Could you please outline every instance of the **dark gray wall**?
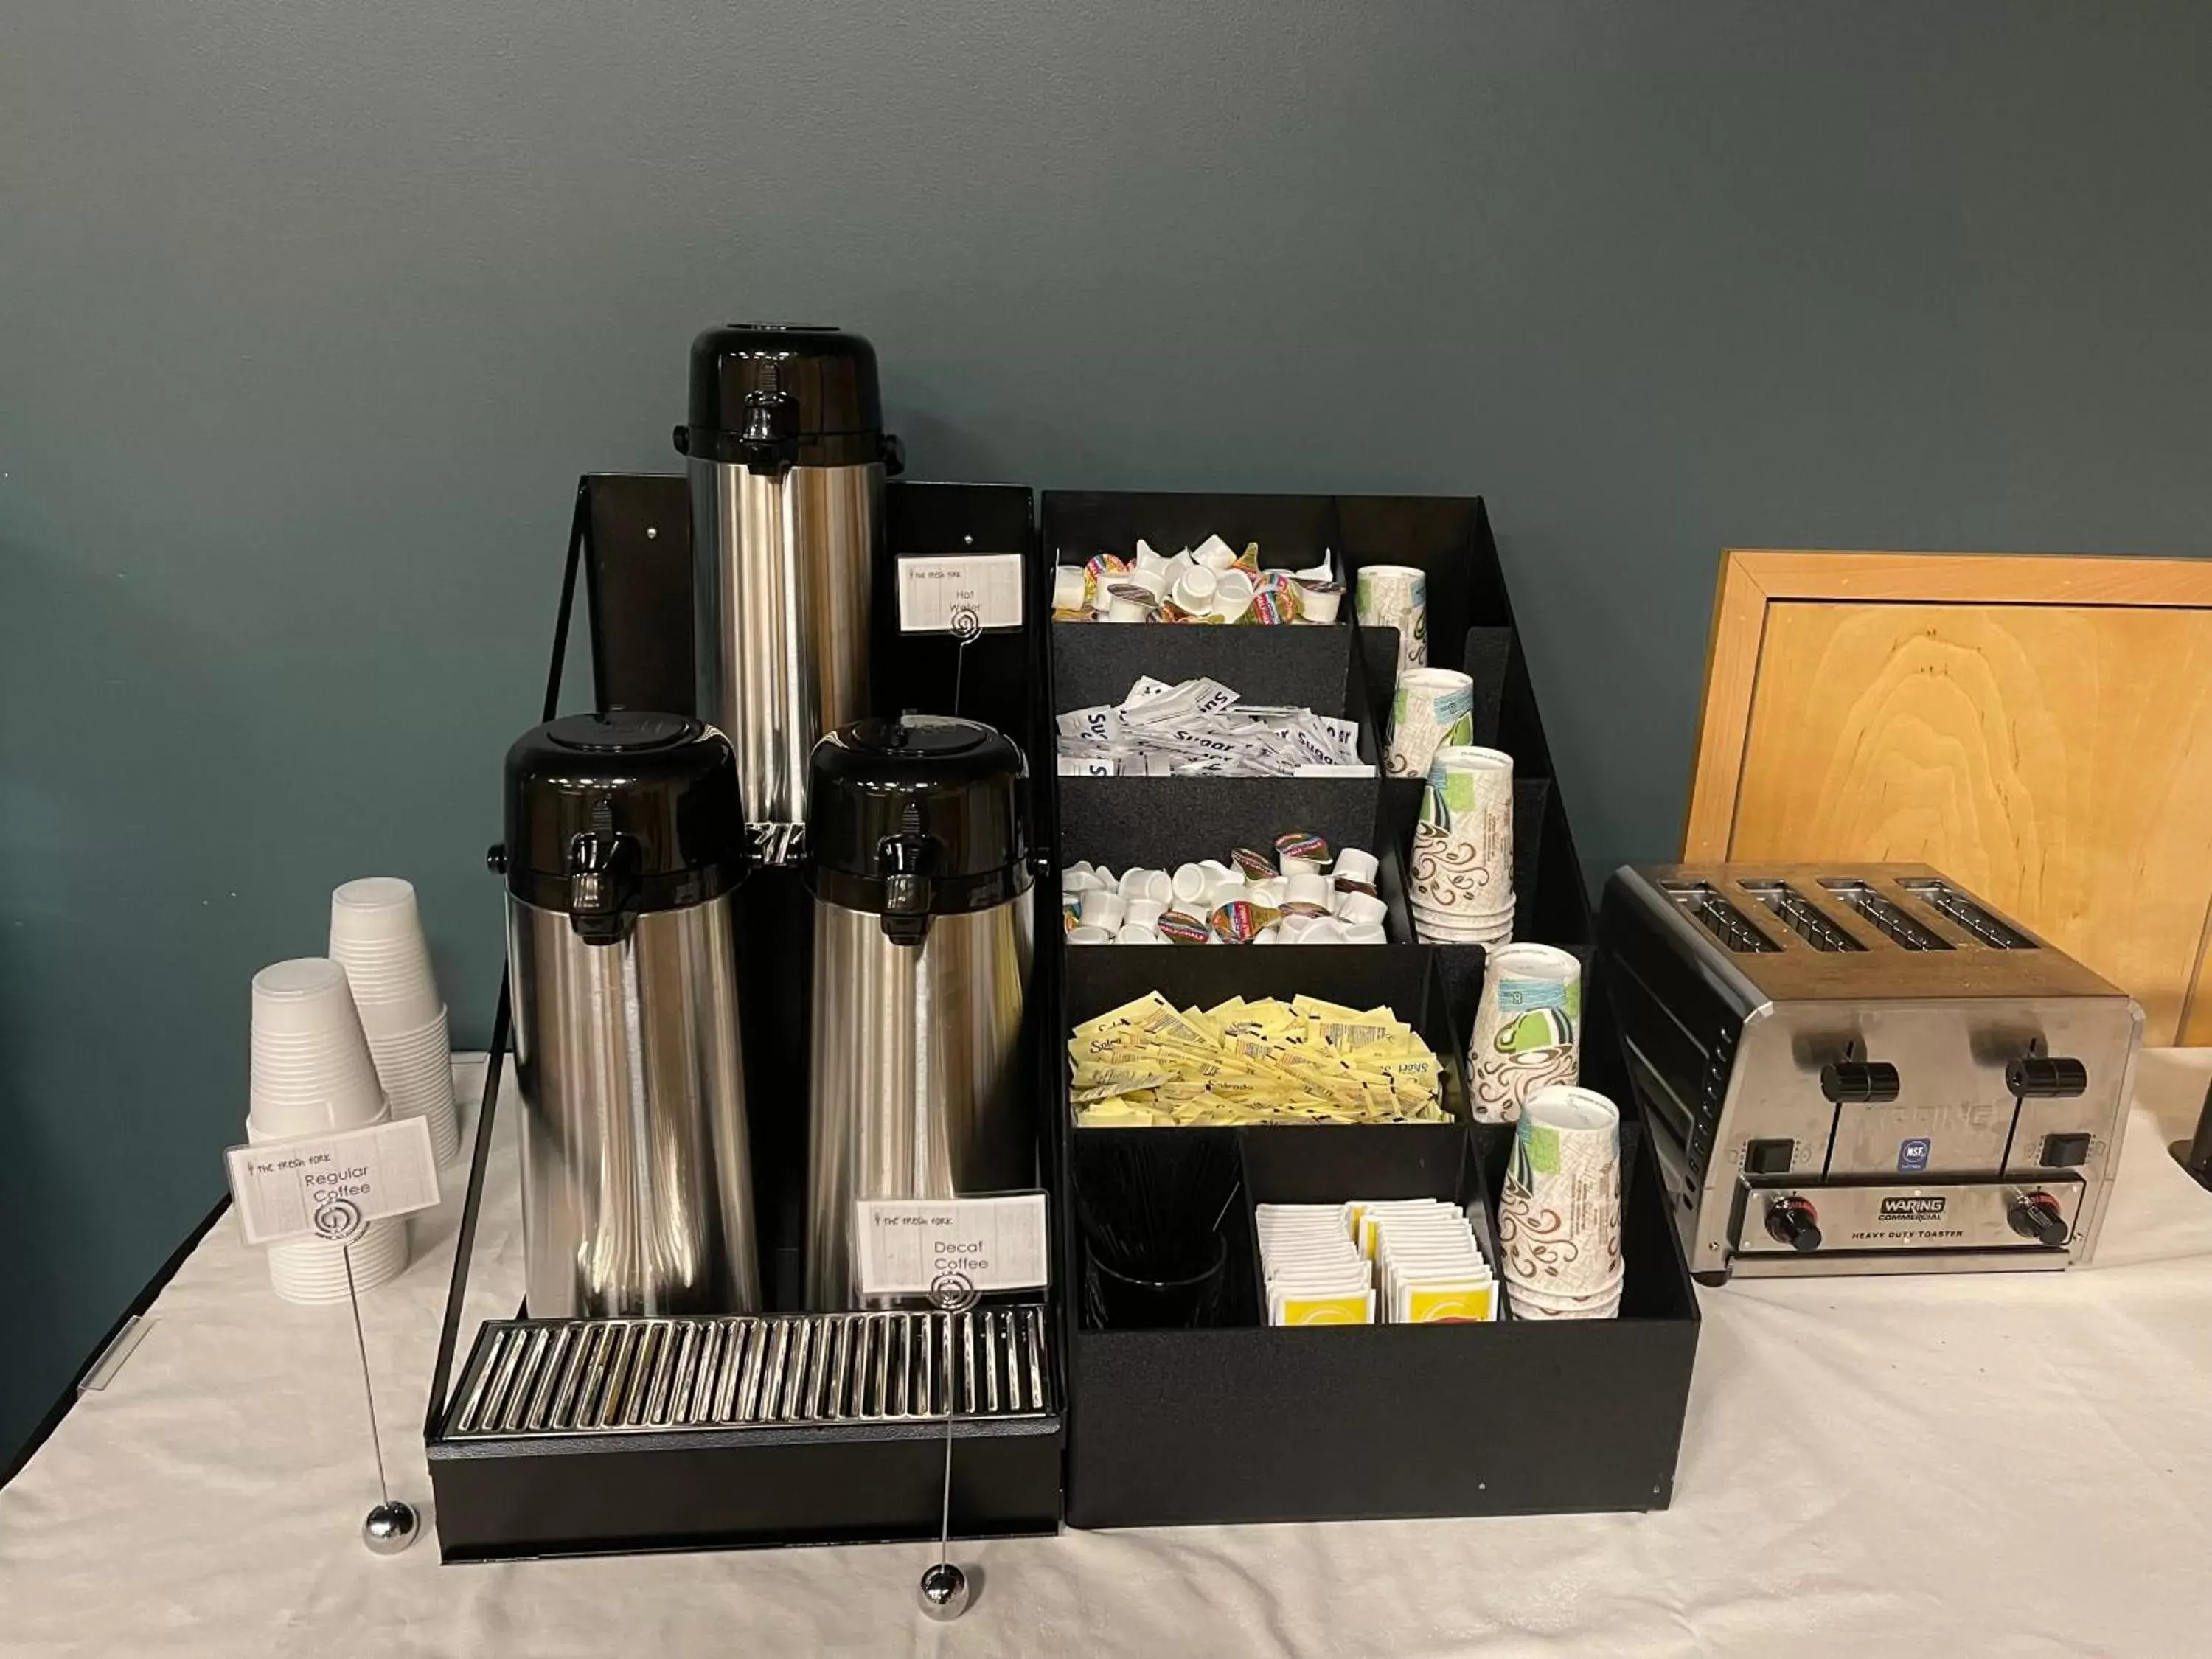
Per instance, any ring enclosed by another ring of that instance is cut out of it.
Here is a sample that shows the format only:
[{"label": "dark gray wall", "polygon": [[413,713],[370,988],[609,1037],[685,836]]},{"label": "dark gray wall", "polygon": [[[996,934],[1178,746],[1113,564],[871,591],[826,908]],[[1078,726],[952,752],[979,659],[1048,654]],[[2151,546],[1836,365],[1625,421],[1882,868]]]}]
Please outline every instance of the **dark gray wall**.
[{"label": "dark gray wall", "polygon": [[421,886],[464,1040],[482,1042],[497,969],[496,888],[481,872],[503,745],[532,718],[573,478],[588,468],[666,467],[690,333],[730,316],[836,322],[872,337],[918,474],[1068,486],[1484,492],[1490,497],[1583,847],[1593,865],[1669,851],[1680,826],[1716,552],[1726,544],[2204,552],[2212,543],[2211,11],[2199,4],[1547,3],[873,6],[358,0],[15,0],[0,22],[0,1451],[64,1383],[76,1357],[220,1190],[216,1154],[242,1116],[247,977],[264,961],[319,949],[328,887],[358,872],[404,872]]}]

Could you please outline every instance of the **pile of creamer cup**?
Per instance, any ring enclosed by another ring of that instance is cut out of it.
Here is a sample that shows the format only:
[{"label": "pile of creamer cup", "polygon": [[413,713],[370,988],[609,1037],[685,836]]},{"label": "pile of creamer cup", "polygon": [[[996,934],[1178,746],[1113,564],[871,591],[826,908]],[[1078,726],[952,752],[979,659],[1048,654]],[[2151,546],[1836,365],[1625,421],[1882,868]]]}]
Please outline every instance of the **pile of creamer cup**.
[{"label": "pile of creamer cup", "polygon": [[1425,1199],[1338,1204],[1259,1204],[1255,1210],[1270,1325],[1287,1326],[1484,1322],[1498,1318],[1498,1285],[1463,1209],[1443,1200]]},{"label": "pile of creamer cup", "polygon": [[1328,623],[1336,622],[1344,591],[1335,577],[1334,556],[1325,551],[1318,565],[1298,570],[1261,568],[1256,542],[1239,554],[1216,534],[1196,547],[1164,556],[1139,538],[1133,557],[1103,552],[1079,566],[1062,564],[1055,568],[1053,605],[1054,620],[1212,624]]},{"label": "pile of creamer cup", "polygon": [[1271,853],[1238,848],[1228,862],[1211,859],[1168,870],[1131,867],[1117,874],[1109,866],[1078,861],[1060,873],[1065,937],[1070,944],[1380,944],[1387,942],[1387,906],[1376,890],[1377,860],[1363,849],[1331,850],[1325,841],[1301,831],[1278,836]]}]

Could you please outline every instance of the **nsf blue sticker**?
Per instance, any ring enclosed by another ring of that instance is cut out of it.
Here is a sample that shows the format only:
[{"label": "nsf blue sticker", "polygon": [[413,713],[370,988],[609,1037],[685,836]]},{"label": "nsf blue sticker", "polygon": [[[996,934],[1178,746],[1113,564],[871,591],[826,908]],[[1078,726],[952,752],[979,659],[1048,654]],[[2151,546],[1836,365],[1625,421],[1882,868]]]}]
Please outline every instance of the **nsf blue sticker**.
[{"label": "nsf blue sticker", "polygon": [[1905,1139],[1900,1144],[1897,1168],[1901,1174],[1923,1172],[1929,1168],[1932,1143],[1928,1138]]}]

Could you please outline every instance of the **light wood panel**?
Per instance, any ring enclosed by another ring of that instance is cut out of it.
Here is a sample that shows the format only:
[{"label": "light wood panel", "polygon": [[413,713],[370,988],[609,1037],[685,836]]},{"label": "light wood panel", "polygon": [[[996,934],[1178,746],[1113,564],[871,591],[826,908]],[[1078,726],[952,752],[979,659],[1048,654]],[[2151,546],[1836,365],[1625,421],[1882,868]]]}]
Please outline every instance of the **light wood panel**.
[{"label": "light wood panel", "polygon": [[2206,963],[2212,905],[2212,562],[2014,556],[1735,553],[1723,559],[1684,856],[1755,860],[1919,859],[1945,869],[2136,995],[2145,1006],[2148,1042],[2212,1042],[2212,970]]},{"label": "light wood panel", "polygon": [[1705,696],[1700,712],[1692,787],[1682,855],[1686,859],[1723,859],[1736,808],[1742,761],[1769,599],[1751,559],[1732,551],[1723,556],[1713,623],[1708,646]]}]

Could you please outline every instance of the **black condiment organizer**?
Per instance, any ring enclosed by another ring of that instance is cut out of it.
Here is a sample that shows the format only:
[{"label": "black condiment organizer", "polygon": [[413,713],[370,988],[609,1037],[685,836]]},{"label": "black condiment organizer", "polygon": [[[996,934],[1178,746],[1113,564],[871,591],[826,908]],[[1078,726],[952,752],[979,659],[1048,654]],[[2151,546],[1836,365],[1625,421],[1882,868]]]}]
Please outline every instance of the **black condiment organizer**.
[{"label": "black condiment organizer", "polygon": [[[1414,564],[1428,573],[1429,661],[1462,663],[1476,680],[1476,738],[1516,756],[1517,936],[1591,953],[1591,915],[1484,507],[1480,499],[1046,493],[1040,538],[1025,488],[893,483],[886,497],[892,555],[1018,550],[1028,559],[1028,628],[959,647],[946,635],[901,636],[880,583],[874,668],[902,707],[971,715],[1022,735],[1036,784],[1038,947],[1027,1024],[1038,1091],[1041,1170],[1054,1195],[1060,1414],[1018,1425],[962,1424],[953,1462],[952,1530],[963,1535],[1127,1525],[1648,1509],[1668,1504],[1698,1335],[1695,1301],[1639,1126],[1625,1123],[1626,1292],[1620,1319],[1581,1323],[1275,1330],[1260,1319],[1252,1203],[1430,1195],[1467,1202],[1491,1246],[1509,1132],[1466,1124],[1074,1132],[1063,1048],[1069,1024],[1155,988],[1182,1006],[1299,991],[1399,1012],[1450,1063],[1446,1102],[1463,1112],[1462,1042],[1481,987],[1482,949],[1413,940],[1404,874],[1420,792],[1414,780],[1055,780],[1052,714],[1122,697],[1134,676],[1212,675],[1254,701],[1294,702],[1358,720],[1364,756],[1379,758],[1395,657],[1395,635],[1343,624],[1284,630],[1048,624],[1052,566],[1148,540],[1165,552],[1217,532],[1237,547],[1257,539],[1266,564],[1304,568],[1330,550],[1348,584],[1361,562]],[[507,1015],[504,987],[425,1429],[441,1548],[447,1560],[934,1536],[942,1423],[859,1424],[518,1441],[445,1436]],[[1376,852],[1392,944],[1368,947],[1064,947],[1056,903],[1058,866],[1079,857],[1122,866],[1213,855],[1302,829]],[[1075,1134],[1231,1136],[1240,1171],[1229,1322],[1200,1330],[1097,1331],[1081,1314],[1080,1246],[1067,1199]],[[586,593],[595,704],[689,711],[692,682],[689,498],[681,476],[592,475],[580,484],[544,707],[556,714],[577,590]],[[757,1165],[785,1170],[781,1188],[759,1194],[762,1256],[772,1306],[796,1306],[804,1090],[807,896],[794,871],[762,871],[741,888],[742,936],[785,941],[744,963],[749,1089]],[[1585,976],[1584,1079],[1633,1109],[1606,1012],[1602,971]]]},{"label": "black condiment organizer", "polygon": [[[1450,1063],[1449,1125],[1070,1131],[1060,1191],[1073,1193],[1079,1138],[1226,1134],[1237,1140],[1243,1187],[1222,1315],[1206,1329],[1095,1329],[1076,1296],[1065,1304],[1071,1393],[1066,1520],[1087,1527],[1652,1509],[1669,1502],[1698,1333],[1696,1304],[1607,1020],[1587,897],[1483,505],[1479,500],[1046,493],[1042,513],[1045,560],[1070,564],[1146,539],[1164,554],[1216,532],[1236,548],[1257,539],[1264,566],[1305,568],[1330,550],[1347,585],[1365,562],[1416,565],[1428,574],[1428,661],[1463,666],[1476,681],[1475,739],[1516,757],[1516,936],[1572,949],[1585,960],[1583,1079],[1624,1105],[1626,1285],[1621,1316],[1606,1322],[1282,1329],[1267,1327],[1251,1245],[1242,1236],[1252,1203],[1432,1195],[1466,1202],[1496,1260],[1495,1208],[1512,1132],[1464,1121],[1463,1042],[1480,994],[1482,947],[1412,943],[1403,887],[1421,788],[1418,780],[1059,779],[1059,860],[1170,866],[1297,829],[1379,856],[1392,944],[1365,946],[1078,946],[1066,950],[1061,1030],[1155,988],[1180,1007],[1302,992],[1362,1007],[1388,1005]],[[1256,702],[1292,702],[1361,720],[1363,754],[1380,754],[1397,655],[1395,632],[1354,627],[1349,592],[1337,626],[1284,629],[1054,623],[1051,638],[1054,712],[1120,700],[1139,673],[1172,681],[1205,673]],[[1071,1203],[1059,1206],[1063,1279],[1079,1285],[1085,1249]]]}]

